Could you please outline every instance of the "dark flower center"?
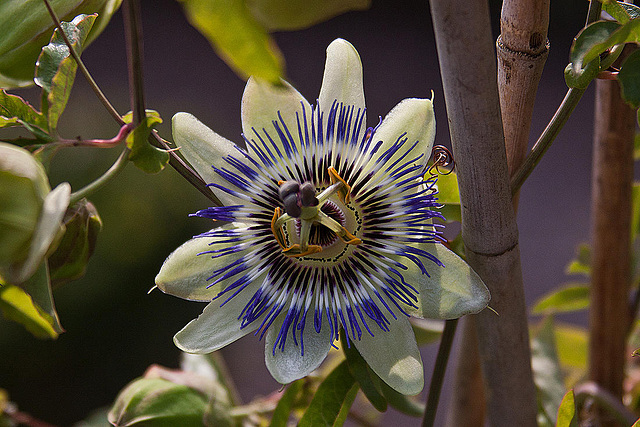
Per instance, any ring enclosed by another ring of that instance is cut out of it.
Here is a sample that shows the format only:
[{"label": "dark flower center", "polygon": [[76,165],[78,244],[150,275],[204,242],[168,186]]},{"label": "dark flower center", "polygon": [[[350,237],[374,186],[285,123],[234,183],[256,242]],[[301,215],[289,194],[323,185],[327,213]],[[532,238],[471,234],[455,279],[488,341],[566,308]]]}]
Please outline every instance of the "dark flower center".
[{"label": "dark flower center", "polygon": [[[327,247],[333,244],[338,238],[335,232],[321,224],[314,223],[311,227],[309,242],[312,245],[319,245],[323,247]],[[330,200],[327,200],[320,209],[325,214],[339,223],[344,227],[346,223],[346,218],[344,214],[335,203]],[[299,238],[301,229],[301,221],[298,217],[295,221],[296,232]]]}]

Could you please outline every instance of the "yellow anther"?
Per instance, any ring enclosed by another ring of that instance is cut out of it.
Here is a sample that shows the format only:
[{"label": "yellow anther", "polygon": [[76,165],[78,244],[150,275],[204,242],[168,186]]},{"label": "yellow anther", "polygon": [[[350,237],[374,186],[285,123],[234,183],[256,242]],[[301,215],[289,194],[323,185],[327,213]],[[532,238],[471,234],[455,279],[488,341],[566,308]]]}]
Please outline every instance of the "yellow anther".
[{"label": "yellow anther", "polygon": [[308,245],[307,249],[303,252],[299,244],[293,244],[293,245],[283,250],[284,254],[290,257],[296,258],[305,256],[320,252],[322,251],[322,247],[319,245]]},{"label": "yellow anther", "polygon": [[284,233],[282,229],[282,226],[278,226],[277,223],[281,215],[281,209],[277,206],[274,211],[274,214],[272,218],[271,225],[271,229],[275,239],[283,250],[286,248],[285,243],[285,238]]},{"label": "yellow anther", "polygon": [[358,245],[362,243],[362,239],[358,238],[348,231],[346,228],[342,227],[342,228],[341,232],[337,233],[340,238],[344,243],[349,244]]},{"label": "yellow anther", "polygon": [[340,197],[341,197],[345,204],[348,204],[350,200],[350,193],[351,189],[350,187],[343,178],[339,176],[335,168],[331,166],[328,170],[332,184],[338,183],[338,182],[342,183],[342,187],[337,190]]}]

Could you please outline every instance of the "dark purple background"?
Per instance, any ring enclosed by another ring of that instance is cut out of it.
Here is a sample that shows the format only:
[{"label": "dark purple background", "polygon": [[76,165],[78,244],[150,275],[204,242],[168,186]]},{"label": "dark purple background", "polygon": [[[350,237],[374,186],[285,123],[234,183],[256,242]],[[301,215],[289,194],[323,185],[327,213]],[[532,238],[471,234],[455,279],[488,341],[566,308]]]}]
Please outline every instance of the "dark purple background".
[{"label": "dark purple background", "polygon": [[[188,214],[209,204],[171,169],[150,177],[131,167],[92,198],[104,219],[104,229],[85,278],[69,284],[54,293],[62,322],[68,331],[55,342],[38,341],[20,327],[0,317],[0,388],[5,388],[21,409],[54,424],[69,425],[87,416],[93,409],[110,405],[117,392],[153,362],[176,368],[179,353],[170,338],[204,307],[155,292],[146,295],[164,258],[179,244],[208,227],[204,220],[186,218]],[[287,61],[287,78],[310,100],[315,100],[321,84],[326,45],[339,36],[348,40],[359,50],[364,67],[364,84],[371,126],[377,115],[383,115],[405,97],[429,97],[432,89],[435,93],[438,144],[450,145],[433,33],[427,1],[390,2],[374,1],[370,11],[349,13],[304,31],[274,35]],[[564,269],[578,244],[589,239],[590,177],[593,90],[589,89],[549,152],[522,190],[519,213],[520,246],[528,306],[545,293],[566,280]],[[214,54],[207,41],[186,22],[177,3],[169,0],[142,0],[145,49],[145,83],[147,107],[158,110],[166,122],[159,128],[164,137],[170,139],[170,117],[178,111],[189,111],[222,135],[240,142],[240,105],[244,83]],[[533,142],[566,94],[563,72],[572,38],[584,23],[587,1],[552,2],[550,37],[551,51],[539,89],[532,127]],[[121,14],[117,14],[103,35],[82,55],[90,71],[119,111],[129,111],[127,74]],[[224,354],[245,401],[279,388],[264,366],[263,344],[250,336],[225,348]],[[65,137],[112,137],[118,128],[95,98],[83,78],[79,76],[59,132]],[[69,179],[75,189],[102,173],[118,154],[114,151],[79,150],[58,154],[51,171],[54,183]],[[423,352],[427,382],[431,375],[436,346],[426,346]],[[407,425],[419,425],[420,421],[391,413],[384,416]],[[438,419],[442,421],[450,389],[446,386]],[[493,4],[492,17],[497,35],[499,4]],[[37,91],[20,91],[37,104]],[[569,318],[584,324],[587,318],[583,313]],[[474,73],[474,64],[468,64],[468,72]]]}]

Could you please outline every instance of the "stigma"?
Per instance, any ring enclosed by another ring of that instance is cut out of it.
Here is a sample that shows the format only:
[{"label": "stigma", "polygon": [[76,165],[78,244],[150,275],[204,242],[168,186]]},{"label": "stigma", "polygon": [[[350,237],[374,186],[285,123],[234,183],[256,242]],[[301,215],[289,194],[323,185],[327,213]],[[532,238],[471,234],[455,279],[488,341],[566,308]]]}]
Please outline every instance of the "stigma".
[{"label": "stigma", "polygon": [[[271,223],[271,230],[283,253],[289,257],[296,258],[322,252],[323,248],[333,244],[338,238],[347,245],[358,245],[363,242],[344,227],[344,215],[337,206],[330,199],[334,197],[346,205],[350,200],[350,186],[339,175],[334,167],[329,167],[328,172],[331,179],[331,185],[318,194],[314,185],[310,182],[300,183],[296,181],[279,181],[279,196],[283,206],[275,208]],[[291,221],[295,221],[299,242],[288,245],[284,229],[284,225]]]}]

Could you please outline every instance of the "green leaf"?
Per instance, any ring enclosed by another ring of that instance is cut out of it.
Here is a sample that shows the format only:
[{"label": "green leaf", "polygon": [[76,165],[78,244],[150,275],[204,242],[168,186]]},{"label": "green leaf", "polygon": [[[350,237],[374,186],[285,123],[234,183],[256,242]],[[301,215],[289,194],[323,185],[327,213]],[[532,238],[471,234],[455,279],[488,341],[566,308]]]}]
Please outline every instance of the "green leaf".
[{"label": "green leaf", "polygon": [[632,108],[637,109],[640,107],[640,51],[637,50],[628,56],[621,66],[618,76],[618,80],[620,84],[622,97]]},{"label": "green leaf", "polygon": [[[590,36],[585,44],[581,45],[586,51],[581,49],[577,54],[577,58],[574,55],[573,48],[571,56],[572,60],[580,58],[585,63],[592,61],[608,49],[618,44],[620,44],[640,41],[640,19],[636,19],[629,21],[621,26],[615,22],[607,21],[599,21],[594,23],[587,27],[584,31],[593,25],[601,23],[601,29]],[[615,25],[619,26],[609,33],[609,32]],[[573,46],[578,44],[577,39]]]},{"label": "green leaf", "polygon": [[574,394],[573,390],[569,390],[563,398],[558,410],[557,420],[556,427],[578,427],[578,414],[575,402]]},{"label": "green leaf", "polygon": [[355,347],[355,345],[348,346],[344,336],[344,331],[341,331],[341,346],[345,355],[350,371],[365,395],[374,408],[380,412],[386,411],[387,407],[387,401],[381,393],[380,384],[381,380],[368,366],[366,362]]},{"label": "green leaf", "polygon": [[389,405],[400,412],[413,417],[422,417],[425,410],[425,405],[422,403],[417,401],[410,397],[398,392],[389,386],[384,381],[380,381],[380,388]]},{"label": "green leaf", "polygon": [[21,286],[31,297],[34,303],[39,309],[42,314],[46,314],[52,326],[57,333],[62,333],[64,330],[60,322],[54,303],[49,272],[46,261],[41,263],[35,273],[25,282]]},{"label": "green leaf", "polygon": [[640,419],[639,419],[631,426],[634,427],[640,427]]},{"label": "green leaf", "polygon": [[140,378],[127,385],[118,395],[115,402],[108,415],[109,422],[116,426],[140,426],[151,427],[170,426],[201,427],[203,423],[203,418],[208,399],[202,394],[186,386],[177,384],[158,378]]},{"label": "green leaf", "polygon": [[350,372],[347,361],[342,361],[325,379],[320,385],[298,425],[300,427],[333,426],[337,426],[343,406],[348,403],[350,407],[349,399],[353,393],[352,389],[358,389],[354,378]]},{"label": "green leaf", "polygon": [[589,284],[580,284],[569,284],[542,297],[535,305],[532,310],[532,314],[550,314],[583,310],[589,307],[589,296],[590,288]]},{"label": "green leaf", "polygon": [[635,19],[640,18],[640,8],[636,6],[631,3],[627,3],[616,1],[603,1],[602,9],[609,14],[615,19],[622,24],[626,23],[631,19]]},{"label": "green leaf", "polygon": [[[634,141],[634,161],[640,160],[640,133],[636,133]],[[640,124],[640,109],[639,112],[639,117],[638,121]]]},{"label": "green leaf", "polygon": [[573,63],[568,64],[564,71],[565,82],[569,88],[586,89],[590,83],[598,74],[600,70],[600,59],[596,58],[581,69],[576,69]]},{"label": "green leaf", "polygon": [[[1,0],[0,5],[0,87],[6,88],[33,85],[34,72],[36,61],[41,52],[42,47],[48,43],[53,32],[54,24],[42,0]],[[49,0],[60,20],[69,21],[79,14],[89,14],[98,13],[98,19],[91,32],[84,46],[96,38],[105,27],[119,6],[122,0]]]},{"label": "green leaf", "polygon": [[127,136],[126,143],[131,150],[128,158],[140,169],[148,173],[156,173],[162,170],[169,161],[169,152],[158,148],[151,145],[148,140],[153,127],[162,122],[162,120],[157,112],[148,112],[139,125]]},{"label": "green leaf", "polygon": [[370,8],[371,0],[326,0],[319,2],[311,2],[307,0],[245,0],[247,7],[255,19],[270,31],[293,30],[303,29],[324,21],[348,11],[357,10],[364,10]]},{"label": "green leaf", "polygon": [[285,391],[280,398],[274,412],[269,427],[286,427],[295,403],[299,395],[303,388],[304,382],[303,380],[298,380],[288,385]]},{"label": "green leaf", "polygon": [[444,205],[440,210],[440,212],[448,222],[456,221],[461,222],[460,197],[456,173],[453,172],[445,175],[439,175],[437,183],[438,190],[437,199],[438,197],[438,202]]},{"label": "green leaf", "polygon": [[77,279],[84,275],[89,259],[93,253],[98,235],[102,227],[102,222],[94,205],[85,198],[68,209],[63,220],[66,229],[61,241],[55,251],[48,259],[48,263],[51,274],[52,286],[55,288],[69,281]]},{"label": "green leaf", "polygon": [[560,362],[563,367],[575,368],[579,370],[587,370],[588,336],[586,329],[574,326],[558,324],[555,328],[555,340],[557,344],[558,356]]},{"label": "green leaf", "polygon": [[181,0],[188,20],[199,31],[208,39],[214,49],[241,78],[247,78],[252,75],[261,79],[278,84],[284,73],[284,60],[275,43],[266,30],[253,17],[246,6],[243,0]]},{"label": "green leaf", "polygon": [[6,93],[5,90],[0,90],[0,128],[19,125],[22,121],[39,128],[45,133],[48,128],[47,119],[38,111],[21,97]]},{"label": "green leaf", "polygon": [[[42,52],[38,59],[34,81],[43,89],[43,111],[46,111],[50,133],[55,132],[59,118],[66,106],[76,74],[77,64],[71,55],[62,35],[56,28],[49,44],[42,48]],[[79,15],[70,22],[62,22],[61,26],[75,51],[80,55],[97,15]]]},{"label": "green leaf", "polygon": [[417,342],[419,346],[436,342],[440,340],[444,327],[444,323],[442,320],[428,319],[423,319],[412,317],[410,320]]},{"label": "green leaf", "polygon": [[570,59],[573,65],[573,68],[576,73],[583,67],[583,64],[587,64],[598,57],[599,55],[613,45],[608,44],[612,35],[622,27],[617,22],[609,21],[597,21],[584,28],[577,36],[572,45],[570,55]]},{"label": "green leaf", "polygon": [[549,316],[543,320],[541,327],[533,337],[531,342],[532,362],[532,367],[537,393],[539,412],[539,425],[551,426],[555,425],[557,413],[556,413],[566,391],[564,385],[563,377],[556,348],[553,317]]},{"label": "green leaf", "polygon": [[576,258],[572,260],[565,270],[566,274],[583,274],[587,276],[591,274],[591,246],[587,243],[581,243],[577,248],[576,254]]},{"label": "green leaf", "polygon": [[58,334],[53,326],[52,320],[46,313],[42,313],[34,303],[30,296],[21,288],[13,285],[4,285],[0,283],[0,309],[3,313],[5,317],[23,325],[31,333],[38,338],[57,338]]}]

